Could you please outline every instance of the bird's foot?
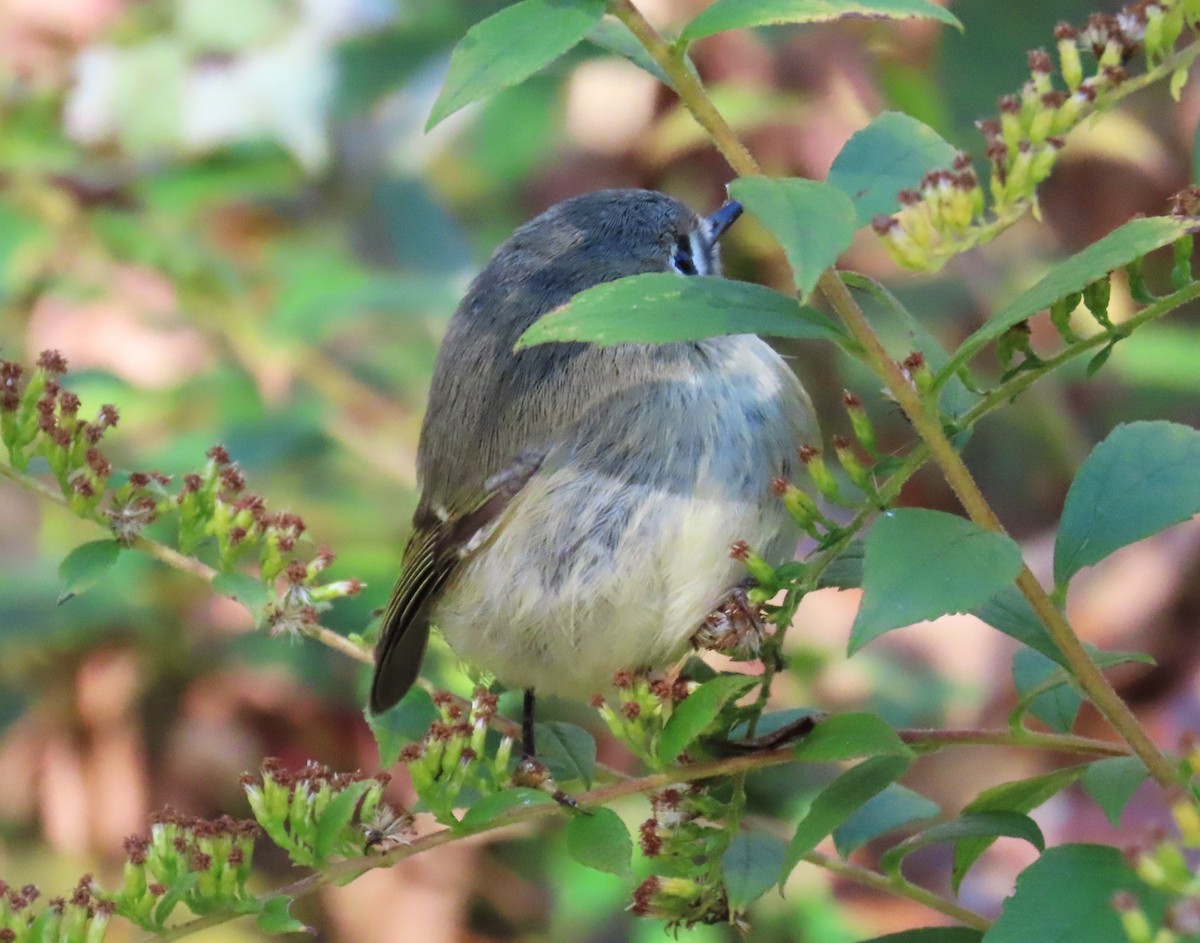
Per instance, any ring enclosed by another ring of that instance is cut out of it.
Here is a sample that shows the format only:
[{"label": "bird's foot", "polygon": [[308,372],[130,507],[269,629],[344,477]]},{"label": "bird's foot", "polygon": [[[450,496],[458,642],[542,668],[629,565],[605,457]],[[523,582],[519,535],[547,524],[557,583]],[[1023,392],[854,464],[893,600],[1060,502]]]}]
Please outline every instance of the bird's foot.
[{"label": "bird's foot", "polygon": [[722,601],[703,621],[691,638],[692,645],[695,649],[716,651],[738,660],[751,660],[759,657],[766,637],[766,629],[758,608],[750,603],[744,586],[737,586],[729,591]]},{"label": "bird's foot", "polygon": [[574,810],[581,811],[575,798],[557,787],[548,768],[533,755],[524,754],[513,772],[512,781],[513,786],[535,789],[548,794],[560,805]]},{"label": "bird's foot", "polygon": [[730,756],[769,752],[785,747],[807,736],[816,726],[824,715],[805,716],[768,733],[753,737],[734,739],[706,738],[703,743],[710,751],[720,756]]}]

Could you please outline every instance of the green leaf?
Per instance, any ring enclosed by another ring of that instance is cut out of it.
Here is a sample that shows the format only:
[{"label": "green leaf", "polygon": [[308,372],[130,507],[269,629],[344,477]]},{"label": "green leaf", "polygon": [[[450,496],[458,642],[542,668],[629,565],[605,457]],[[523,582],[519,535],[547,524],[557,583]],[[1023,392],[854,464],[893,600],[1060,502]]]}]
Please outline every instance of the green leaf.
[{"label": "green leaf", "polygon": [[787,850],[787,856],[778,878],[781,884],[786,879],[798,862],[824,838],[842,825],[871,798],[897,780],[907,769],[911,761],[905,756],[876,756],[868,759],[841,774],[815,797],[806,815],[800,822]]},{"label": "green leaf", "polygon": [[938,374],[936,382],[938,386],[964,366],[978,351],[1017,324],[1048,308],[1057,300],[1073,292],[1080,291],[1089,284],[1153,250],[1174,242],[1188,232],[1193,223],[1186,219],[1171,217],[1154,217],[1132,220],[1055,267],[1037,283],[992,317],[960,345],[947,364]]},{"label": "green leaf", "polygon": [[351,783],[331,799],[315,824],[315,832],[312,845],[314,856],[318,862],[324,863],[330,855],[339,851],[339,846],[346,838],[346,831],[350,824],[360,800],[367,790],[375,784],[373,780],[364,780]]},{"label": "green leaf", "polygon": [[538,790],[525,787],[516,787],[486,796],[470,807],[459,823],[459,828],[472,831],[480,830],[519,809],[556,802],[552,796]]},{"label": "green leaf", "polygon": [[902,508],[885,514],[875,523],[865,542],[863,601],[852,629],[849,649],[851,653],[886,631],[950,613],[969,611],[984,604],[1014,580],[1022,565],[1020,548],[1007,536],[983,530],[969,520],[938,511]]},{"label": "green leaf", "polygon": [[984,938],[981,931],[965,927],[929,927],[908,930],[873,938],[861,942],[864,943],[979,943]]},{"label": "green leaf", "polygon": [[58,601],[60,605],[99,583],[108,572],[116,563],[122,547],[117,541],[109,539],[89,542],[74,548],[61,562],[58,570],[62,589]]},{"label": "green leaf", "polygon": [[863,561],[865,553],[865,542],[859,538],[855,538],[846,547],[824,570],[819,577],[818,588],[856,589],[862,587],[863,571]]},{"label": "green leaf", "polygon": [[680,38],[688,41],[729,30],[760,26],[796,23],[821,23],[849,17],[904,20],[919,18],[936,20],[962,29],[961,23],[945,9],[928,0],[716,0],[685,26]]},{"label": "green leaf", "polygon": [[905,744],[888,724],[876,715],[863,713],[835,714],[817,721],[815,727],[798,742],[794,752],[795,758],[803,761],[830,762],[867,756],[884,755],[913,756],[913,751]]},{"label": "green leaf", "polygon": [[[1070,684],[1059,684],[1031,698],[1022,706],[1053,730],[1069,734],[1084,699]],[[1023,698],[1057,674],[1061,675],[1062,669],[1057,663],[1030,649],[1020,649],[1014,653],[1012,672],[1016,691]]]},{"label": "green leaf", "polygon": [[1008,586],[983,605],[972,610],[972,614],[999,631],[1011,637],[1064,667],[1069,665],[1049,635],[1048,631],[1018,587],[1014,584]]},{"label": "green leaf", "polygon": [[[963,809],[964,814],[986,813],[1000,811],[1027,813],[1038,807],[1079,779],[1088,767],[1085,764],[1058,770],[1042,775],[999,785],[983,792]],[[964,876],[977,859],[994,841],[994,837],[987,836],[960,840],[956,844],[951,884],[956,894]]]},{"label": "green leaf", "polygon": [[265,608],[271,597],[270,591],[259,578],[239,571],[232,571],[225,573],[219,573],[212,582],[213,590],[219,594],[235,600],[245,607],[251,613],[256,625],[262,622]]},{"label": "green leaf", "polygon": [[604,15],[605,0],[521,0],[473,26],[452,51],[448,74],[426,125],[427,132],[449,115],[471,102],[524,80],[583,40]]},{"label": "green leaf", "polygon": [[730,913],[738,913],[742,911],[778,882],[780,872],[786,858],[787,851],[785,843],[774,835],[760,832],[740,832],[730,843],[722,857],[722,870]]},{"label": "green leaf", "polygon": [[1052,941],[1056,943],[1128,943],[1119,916],[1111,904],[1113,896],[1121,891],[1133,893],[1155,921],[1162,908],[1162,897],[1145,886],[1132,871],[1119,850],[1107,846],[1084,844],[1070,844],[1051,848],[1017,877],[1015,892],[1005,900],[999,917],[984,937],[985,943],[1030,943],[1034,941]]},{"label": "green leaf", "polygon": [[256,920],[258,927],[265,932],[271,934],[277,934],[305,932],[309,929],[305,924],[291,916],[289,911],[293,900],[287,896],[279,895],[267,900],[258,914]]},{"label": "green leaf", "polygon": [[1149,536],[1200,513],[1200,432],[1190,427],[1164,421],[1133,423],[1119,426],[1084,460],[1068,492],[1055,546],[1054,573],[1056,584],[1063,585],[1081,568],[1095,564],[1119,548]]},{"label": "green leaf", "polygon": [[856,849],[877,838],[913,821],[936,817],[940,812],[939,804],[900,784],[892,784],[866,802],[841,826],[833,831],[833,837],[838,853],[844,858]]},{"label": "green leaf", "polygon": [[528,328],[516,344],[517,349],[551,341],[587,341],[606,346],[624,343],[659,343],[745,333],[843,342],[845,335],[831,320],[812,307],[800,305],[795,297],[753,284],[711,276],[681,276],[671,273],[647,273],[598,284],[574,296],[567,304],[548,313]]},{"label": "green leaf", "polygon": [[1133,756],[1103,758],[1089,764],[1082,780],[1082,787],[1100,807],[1113,827],[1118,827],[1124,809],[1133,795],[1148,776],[1146,767],[1139,758]]},{"label": "green leaf", "polygon": [[[628,60],[652,75],[667,87],[674,89],[674,82],[650,56],[645,48],[625,24],[614,18],[605,18],[600,20],[588,34],[586,38],[588,42]],[[686,62],[687,68],[695,75],[695,69],[689,57]]]},{"label": "green leaf", "polygon": [[661,733],[658,751],[659,759],[664,763],[671,763],[715,721],[726,704],[740,696],[757,683],[756,677],[741,675],[719,675],[701,685],[683,701],[675,706]]},{"label": "green leaf", "polygon": [[622,877],[629,877],[633,845],[629,832],[621,818],[612,810],[606,807],[598,807],[572,817],[567,826],[566,833],[567,848],[572,858],[585,866]]},{"label": "green leaf", "polygon": [[832,266],[850,244],[857,226],[855,207],[841,190],[828,184],[804,179],[775,179],[764,177],[746,177],[733,181],[728,191],[774,235],[784,250],[801,296],[807,299],[824,270]]},{"label": "green leaf", "polygon": [[889,849],[880,859],[880,869],[894,875],[899,875],[903,859],[916,850],[930,844],[967,839],[988,838],[993,839],[1003,836],[1024,839],[1040,851],[1045,847],[1044,839],[1038,825],[1027,816],[1016,812],[994,811],[963,815],[953,820],[930,827]]},{"label": "green leaf", "polygon": [[403,748],[409,744],[418,740],[427,732],[431,723],[438,718],[438,712],[429,693],[420,687],[414,686],[395,706],[381,714],[375,714],[364,710],[366,721],[375,738],[379,754],[379,768],[385,770],[395,765]]},{"label": "green leaf", "polygon": [[568,723],[556,721],[536,724],[536,738],[538,759],[548,767],[554,779],[560,783],[579,781],[587,788],[591,786],[596,757],[596,743],[591,734],[579,727]]},{"label": "green leaf", "polygon": [[897,195],[900,190],[919,186],[922,177],[931,170],[951,166],[957,154],[956,150],[927,125],[899,112],[884,112],[851,137],[834,160],[827,181],[847,194],[856,206],[859,226],[866,225],[877,214],[894,212],[897,205]]}]

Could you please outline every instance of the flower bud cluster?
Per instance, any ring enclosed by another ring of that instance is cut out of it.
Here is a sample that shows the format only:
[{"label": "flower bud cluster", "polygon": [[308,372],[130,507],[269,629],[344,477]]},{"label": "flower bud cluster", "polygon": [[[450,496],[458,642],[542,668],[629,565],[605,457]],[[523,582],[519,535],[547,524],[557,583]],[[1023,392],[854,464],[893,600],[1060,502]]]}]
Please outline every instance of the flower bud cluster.
[{"label": "flower bud cluster", "polygon": [[468,706],[447,692],[435,692],[433,701],[439,715],[421,739],[406,746],[399,757],[407,766],[416,792],[439,821],[449,824],[457,822],[454,811],[466,789],[484,796],[496,792],[508,785],[514,741],[512,737],[502,736],[492,745],[496,734],[489,735],[490,724],[497,711],[497,696],[479,687]]},{"label": "flower bud cluster", "polygon": [[333,562],[333,553],[322,548],[308,564],[294,558],[295,547],[306,529],[302,518],[292,513],[269,513],[264,498],[247,491],[245,476],[220,444],[209,449],[203,471],[184,475],[177,491],[171,491],[172,479],[158,471],[130,472],[121,482],[98,445],[106,431],[119,423],[117,408],[104,404],[92,422],[80,418],[81,403],[77,395],[60,384],[68,366],[59,351],[44,351],[30,372],[14,361],[0,360],[0,437],[12,468],[25,473],[32,458],[43,457],[75,514],[107,526],[122,545],[133,545],[151,523],[174,515],[178,525],[178,547],[184,554],[195,555],[205,541],[214,541],[219,568],[230,571],[251,551],[256,551],[261,580],[269,585],[282,578],[286,584],[280,598],[267,610],[267,621],[275,631],[299,630],[317,621],[317,613],[338,598],[358,593],[363,585],[354,579],[318,584],[319,575]]},{"label": "flower bud cluster", "polygon": [[637,915],[667,920],[672,927],[689,927],[699,923],[723,923],[729,920],[728,902],[720,871],[721,858],[733,836],[725,821],[729,812],[729,803],[717,799],[701,784],[693,782],[666,787],[650,794],[652,814],[639,828],[640,848],[657,873],[644,881],[635,891],[631,909]]},{"label": "flower bud cluster", "polygon": [[81,878],[70,898],[56,897],[39,906],[35,903],[41,895],[38,888],[31,884],[16,889],[0,879],[0,943],[101,943],[115,908],[114,903],[99,895],[91,875],[87,874]]},{"label": "flower bud cluster", "polygon": [[652,769],[660,768],[662,764],[658,757],[658,748],[660,736],[674,706],[688,697],[700,685],[682,675],[670,682],[660,678],[651,679],[646,673],[622,671],[613,676],[614,696],[610,699],[597,694],[590,700],[614,736],[619,740]]},{"label": "flower bud cluster", "polygon": [[319,868],[333,855],[348,857],[361,855],[366,847],[403,839],[412,833],[412,817],[402,810],[394,809],[382,801],[383,790],[391,778],[384,772],[369,777],[361,772],[339,773],[312,761],[296,772],[287,770],[276,760],[268,758],[257,775],[243,776],[242,785],[257,822],[272,840],[287,852],[294,864]]},{"label": "flower bud cluster", "polygon": [[129,837],[125,841],[126,858],[121,889],[111,898],[118,914],[147,929],[160,929],[178,903],[184,902],[195,915],[224,909],[253,906],[253,897],[245,887],[250,874],[254,842],[261,832],[254,822],[234,820],[226,815],[213,821],[187,818],[168,809],[154,817],[149,834]]},{"label": "flower bud cluster", "polygon": [[98,447],[106,431],[118,423],[119,417],[115,406],[103,405],[92,422],[80,418],[81,402],[75,393],[62,387],[61,380],[66,371],[66,361],[58,351],[48,350],[41,354],[34,369],[23,384],[24,367],[14,361],[0,360],[0,440],[7,451],[9,462],[17,471],[25,471],[34,456],[44,458],[62,493],[76,513],[85,516],[94,516],[113,468]]},{"label": "flower bud cluster", "polygon": [[[1028,210],[1038,212],[1036,187],[1048,177],[1070,131],[1107,101],[1108,97],[1128,79],[1126,64],[1141,50],[1152,67],[1170,55],[1185,28],[1195,29],[1200,21],[1200,0],[1140,0],[1114,15],[1094,14],[1082,31],[1064,22],[1055,27],[1055,38],[1061,83],[1056,86],[1051,55],[1040,48],[1029,53],[1030,77],[1018,94],[1006,95],[998,102],[998,116],[977,123],[986,141],[986,155],[990,166],[989,207],[968,155],[960,154],[951,168],[930,171],[917,189],[900,191],[898,212],[874,218],[872,225],[897,263],[916,270],[936,270],[954,255],[987,242]],[[1088,74],[1080,49],[1092,54],[1092,72]]]}]

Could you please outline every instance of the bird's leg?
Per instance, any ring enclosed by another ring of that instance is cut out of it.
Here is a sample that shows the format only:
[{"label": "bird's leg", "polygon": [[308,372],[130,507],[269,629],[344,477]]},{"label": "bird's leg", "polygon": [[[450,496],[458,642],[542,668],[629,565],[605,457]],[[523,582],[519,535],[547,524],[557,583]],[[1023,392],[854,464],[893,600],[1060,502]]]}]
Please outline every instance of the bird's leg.
[{"label": "bird's leg", "polygon": [[808,715],[791,722],[771,732],[754,737],[735,740],[716,738],[704,738],[704,744],[710,751],[719,756],[731,756],[773,751],[784,747],[801,739],[811,732],[825,715]]},{"label": "bird's leg", "polygon": [[536,757],[534,717],[535,705],[535,693],[533,688],[527,688],[524,692],[522,719],[522,758],[532,759]]},{"label": "bird's leg", "polygon": [[[749,603],[745,585],[738,585],[729,591],[719,604],[704,620],[693,635],[691,641],[694,648],[717,651],[739,660],[746,660],[759,657],[767,633],[758,608]],[[778,671],[783,665],[776,663],[775,667]]]},{"label": "bird's leg", "polygon": [[574,798],[557,787],[548,769],[536,756],[534,715],[535,711],[535,690],[527,687],[524,692],[522,719],[522,757],[513,774],[513,785],[537,789],[548,793],[561,805],[573,809],[578,809],[578,803]]}]

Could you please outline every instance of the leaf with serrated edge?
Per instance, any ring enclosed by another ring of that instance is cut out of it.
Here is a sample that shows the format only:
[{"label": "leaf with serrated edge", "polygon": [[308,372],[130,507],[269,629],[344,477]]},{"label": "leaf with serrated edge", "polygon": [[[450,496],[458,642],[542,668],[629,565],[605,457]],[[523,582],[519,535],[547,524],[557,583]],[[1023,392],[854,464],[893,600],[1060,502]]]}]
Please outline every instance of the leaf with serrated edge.
[{"label": "leaf with serrated edge", "polygon": [[900,784],[892,784],[862,805],[845,823],[833,832],[834,843],[839,854],[844,858],[859,847],[876,838],[914,821],[936,817],[940,812],[940,807],[933,801]]},{"label": "leaf with serrated edge", "polygon": [[757,682],[757,678],[741,675],[720,675],[701,685],[684,700],[676,704],[661,733],[659,743],[659,759],[665,763],[673,762],[717,717],[728,702],[739,697]]},{"label": "leaf with serrated edge", "polygon": [[1079,469],[1068,492],[1055,545],[1054,573],[1056,584],[1064,585],[1079,569],[1097,563],[1116,550],[1200,514],[1200,431],[1177,423],[1156,421],[1122,424],[1092,450]]},{"label": "leaf with serrated edge", "polygon": [[902,190],[918,186],[923,176],[931,170],[949,167],[956,157],[956,150],[931,128],[914,118],[898,112],[884,112],[851,137],[834,160],[828,176],[828,183],[842,190],[855,204],[859,226],[866,225],[875,215],[893,212],[897,206],[897,194]]},{"label": "leaf with serrated edge", "polygon": [[629,876],[633,845],[627,826],[614,811],[605,807],[598,807],[573,817],[568,824],[566,831],[567,849],[573,859],[590,868],[624,877]]},{"label": "leaf with serrated edge", "polygon": [[786,857],[786,845],[782,840],[772,835],[760,832],[743,832],[735,836],[722,856],[722,873],[728,898],[728,906],[732,913],[741,912],[754,901],[778,882],[780,870]]},{"label": "leaf with serrated edge", "polygon": [[784,250],[801,296],[807,298],[823,272],[832,266],[850,245],[857,227],[855,206],[842,191],[828,184],[802,179],[775,179],[764,177],[744,177],[729,185],[729,194],[737,200],[773,234]]},{"label": "leaf with serrated edge", "polygon": [[866,538],[864,562],[863,600],[851,632],[850,653],[886,631],[952,613],[968,611],[981,605],[1007,587],[1019,573],[1022,563],[1020,548],[1005,535],[983,530],[967,519],[932,510],[903,508],[887,513],[877,521]]},{"label": "leaf with serrated edge", "polygon": [[796,298],[755,284],[710,276],[681,276],[670,273],[645,273],[599,284],[575,295],[567,304],[548,313],[528,328],[516,344],[517,349],[554,341],[585,341],[604,346],[626,343],[663,343],[746,333],[844,342],[846,334],[825,315],[810,307],[801,305]]},{"label": "leaf with serrated edge", "polygon": [[794,23],[813,23],[828,22],[843,18],[932,19],[962,29],[961,22],[948,11],[929,0],[716,0],[685,26],[680,38],[691,40],[734,29]]},{"label": "leaf with serrated edge", "polygon": [[471,27],[453,50],[446,79],[425,127],[427,131],[451,114],[469,103],[524,80],[581,42],[605,14],[605,0],[574,0],[570,4],[552,0],[521,0]]},{"label": "leaf with serrated edge", "polygon": [[536,738],[539,759],[548,766],[556,780],[563,783],[578,779],[587,789],[591,786],[596,757],[596,742],[590,733],[575,725],[558,721],[536,724]]},{"label": "leaf with serrated edge", "polygon": [[1136,791],[1148,776],[1144,763],[1136,756],[1102,758],[1090,764],[1082,777],[1082,786],[1102,810],[1113,827],[1119,826],[1123,810]]},{"label": "leaf with serrated edge", "polygon": [[1046,276],[1003,309],[990,317],[985,324],[966,339],[953,354],[947,365],[937,373],[936,383],[938,387],[963,366],[982,348],[999,337],[1015,325],[1050,307],[1055,301],[1073,292],[1080,291],[1089,284],[1151,251],[1174,242],[1186,234],[1195,221],[1169,217],[1155,217],[1132,220],[1070,258],[1056,265]]},{"label": "leaf with serrated edge", "polygon": [[880,859],[880,869],[898,876],[903,859],[916,850],[929,844],[973,838],[1006,836],[1024,839],[1040,851],[1045,847],[1044,838],[1036,823],[1026,815],[1013,812],[983,812],[963,815],[956,819],[930,827],[889,849]]},{"label": "leaf with serrated edge", "polygon": [[864,713],[835,714],[818,720],[814,728],[797,743],[794,752],[795,759],[813,762],[829,762],[876,755],[912,756],[913,752],[886,722],[876,715]]},{"label": "leaf with serrated edge", "polygon": [[459,823],[460,828],[471,830],[481,829],[494,821],[509,815],[515,810],[531,806],[554,803],[554,798],[545,792],[525,787],[518,787],[504,790],[482,798],[468,809]]},{"label": "leaf with serrated edge", "polygon": [[83,544],[71,550],[59,565],[59,575],[62,587],[58,602],[61,604],[98,584],[116,563],[122,548],[118,542],[110,539],[94,541]]},{"label": "leaf with serrated edge", "polygon": [[[1078,780],[1086,771],[1087,765],[1080,765],[1051,772],[1043,775],[999,785],[984,792],[962,809],[964,814],[1000,811],[1027,813],[1040,806],[1052,797]],[[994,841],[995,837],[980,837],[956,841],[954,863],[952,873],[952,888],[957,892],[966,873],[978,858]]]},{"label": "leaf with serrated edge", "polygon": [[878,756],[867,759],[841,774],[815,797],[806,815],[799,823],[787,850],[787,856],[779,876],[779,883],[783,883],[804,855],[813,850],[818,843],[846,821],[872,797],[897,780],[907,769],[912,760],[903,756]]}]

